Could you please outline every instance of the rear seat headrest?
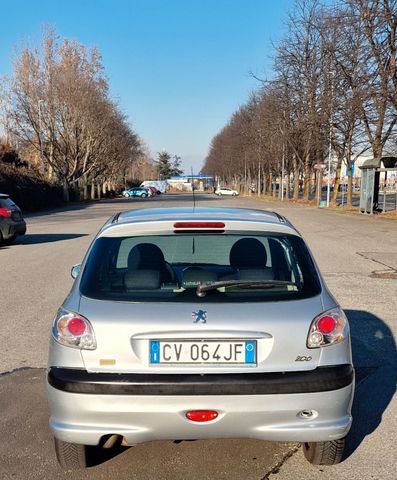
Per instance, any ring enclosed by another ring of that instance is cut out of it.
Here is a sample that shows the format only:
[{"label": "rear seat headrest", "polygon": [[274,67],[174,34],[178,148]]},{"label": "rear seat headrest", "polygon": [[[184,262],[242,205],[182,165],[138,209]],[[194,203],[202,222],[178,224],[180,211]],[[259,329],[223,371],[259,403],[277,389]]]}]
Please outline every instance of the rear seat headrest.
[{"label": "rear seat headrest", "polygon": [[235,243],[231,248],[229,258],[231,266],[235,268],[260,268],[266,266],[267,256],[266,250],[263,244],[258,240],[254,238],[242,238]]}]

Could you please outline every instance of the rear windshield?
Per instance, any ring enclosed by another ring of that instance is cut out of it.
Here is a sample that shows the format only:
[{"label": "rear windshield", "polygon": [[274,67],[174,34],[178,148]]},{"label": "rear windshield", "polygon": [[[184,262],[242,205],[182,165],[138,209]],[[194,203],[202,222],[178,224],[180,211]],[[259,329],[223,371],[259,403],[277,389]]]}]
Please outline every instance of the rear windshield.
[{"label": "rear windshield", "polygon": [[[317,273],[310,255],[302,239],[292,235],[266,234],[204,234],[189,233],[158,236],[102,237],[96,240],[87,260],[80,284],[80,290],[83,295],[94,299],[139,302],[197,302],[199,297],[201,302],[263,302],[304,298],[317,295],[321,289]],[[204,293],[200,291],[200,286],[208,287]]]},{"label": "rear windshield", "polygon": [[6,197],[0,197],[0,207],[7,207],[12,208],[10,207],[15,207],[15,204],[10,198]]}]

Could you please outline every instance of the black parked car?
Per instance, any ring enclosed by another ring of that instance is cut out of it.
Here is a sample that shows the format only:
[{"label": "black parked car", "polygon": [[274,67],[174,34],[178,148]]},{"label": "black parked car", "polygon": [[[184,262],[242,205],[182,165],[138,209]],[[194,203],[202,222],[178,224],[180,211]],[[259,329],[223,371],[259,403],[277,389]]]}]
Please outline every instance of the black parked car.
[{"label": "black parked car", "polygon": [[21,210],[19,208],[10,198],[7,194],[0,193],[0,243],[4,241],[14,241],[17,235],[24,235],[26,232],[26,224],[22,216]]}]

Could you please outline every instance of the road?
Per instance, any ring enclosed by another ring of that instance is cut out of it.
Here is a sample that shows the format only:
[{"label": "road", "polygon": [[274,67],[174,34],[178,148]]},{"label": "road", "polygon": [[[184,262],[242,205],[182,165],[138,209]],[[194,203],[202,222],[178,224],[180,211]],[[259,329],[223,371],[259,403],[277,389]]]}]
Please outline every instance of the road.
[{"label": "road", "polygon": [[315,256],[330,288],[347,313],[351,324],[354,360],[357,373],[357,388],[353,407],[354,421],[347,458],[342,464],[332,467],[315,467],[307,463],[296,445],[244,440],[228,440],[185,442],[154,442],[125,450],[107,462],[82,473],[64,473],[57,465],[47,424],[48,418],[45,389],[45,372],[49,332],[52,318],[71,286],[70,267],[81,260],[95,233],[112,213],[137,208],[182,206],[193,205],[189,195],[175,194],[145,200],[123,199],[95,202],[28,216],[28,234],[16,244],[0,247],[0,335],[2,351],[0,358],[0,427],[3,439],[0,443],[0,479],[135,479],[181,480],[186,479],[293,480],[376,479],[395,480],[397,467],[395,448],[397,441],[397,403],[394,397],[397,372],[397,358],[395,342],[397,327],[397,222],[392,220],[283,204],[279,202],[266,203],[252,197],[220,198],[210,195],[198,195],[196,205],[209,207],[235,206],[265,209],[270,208],[288,217],[303,234]]}]

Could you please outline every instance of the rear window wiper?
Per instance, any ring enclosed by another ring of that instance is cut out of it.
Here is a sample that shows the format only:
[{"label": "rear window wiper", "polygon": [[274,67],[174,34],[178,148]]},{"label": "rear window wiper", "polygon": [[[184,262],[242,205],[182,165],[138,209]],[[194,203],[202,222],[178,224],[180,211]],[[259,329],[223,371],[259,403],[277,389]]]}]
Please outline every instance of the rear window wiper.
[{"label": "rear window wiper", "polygon": [[229,280],[225,281],[208,282],[198,285],[196,290],[196,294],[200,297],[204,297],[208,291],[215,290],[219,288],[238,287],[247,288],[254,287],[273,288],[279,286],[292,286],[297,287],[296,283],[290,281],[276,280]]}]

